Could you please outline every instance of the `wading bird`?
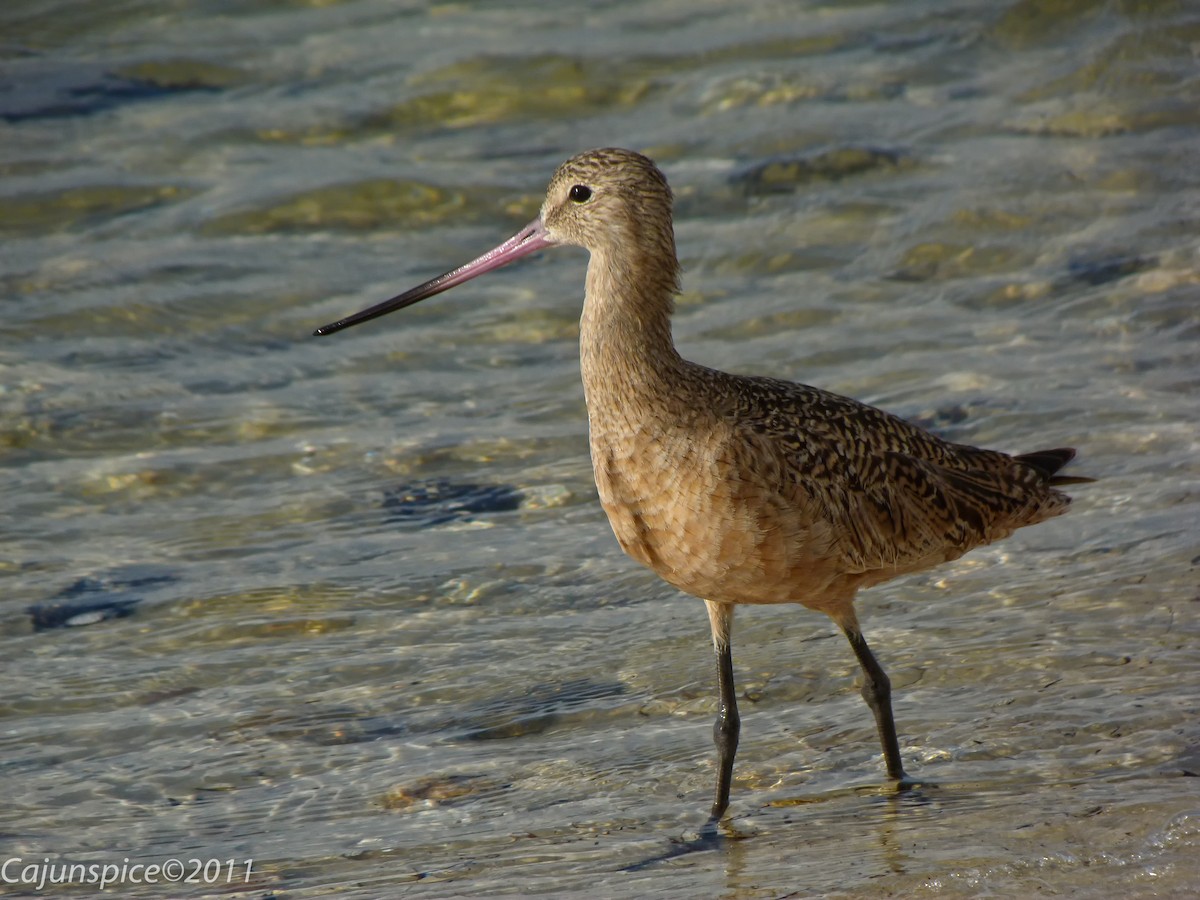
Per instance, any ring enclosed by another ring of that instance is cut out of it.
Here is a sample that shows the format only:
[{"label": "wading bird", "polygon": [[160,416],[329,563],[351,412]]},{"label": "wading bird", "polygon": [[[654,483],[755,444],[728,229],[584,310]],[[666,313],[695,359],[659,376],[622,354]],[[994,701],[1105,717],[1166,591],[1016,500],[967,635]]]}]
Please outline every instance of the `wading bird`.
[{"label": "wading bird", "polygon": [[574,244],[590,251],[580,335],[580,356],[589,422],[592,465],[601,502],[621,548],[674,586],[705,601],[717,660],[719,704],[714,736],[717,751],[717,782],[710,822],[725,814],[740,728],[731,658],[731,626],[738,604],[796,603],[827,614],[843,630],[863,671],[862,694],[875,717],[888,775],[902,784],[914,784],[903,769],[892,711],[890,681],[863,638],[854,609],[856,591],[950,560],[1066,510],[1070,500],[1054,486],[1089,480],[1055,475],[1075,455],[1072,449],[1050,449],[1015,455],[947,442],[882,410],[814,387],[767,378],[732,375],[683,360],[673,344],[670,321],[680,276],[672,223],[672,195],[665,177],[650,159],[632,151],[611,148],[585,152],[563,163],[552,177],[539,217],[504,243],[475,260],[377,305],[315,331],[323,336],[418,302],[545,247]]}]

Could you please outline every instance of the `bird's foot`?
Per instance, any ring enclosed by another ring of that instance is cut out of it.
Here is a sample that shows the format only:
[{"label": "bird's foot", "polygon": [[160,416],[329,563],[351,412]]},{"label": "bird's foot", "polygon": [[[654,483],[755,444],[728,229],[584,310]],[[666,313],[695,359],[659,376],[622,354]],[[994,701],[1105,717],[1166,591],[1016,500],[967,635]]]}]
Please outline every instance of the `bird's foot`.
[{"label": "bird's foot", "polygon": [[895,786],[898,793],[902,793],[923,788],[936,788],[939,786],[931,780],[916,778],[902,771],[899,776],[895,778]]}]

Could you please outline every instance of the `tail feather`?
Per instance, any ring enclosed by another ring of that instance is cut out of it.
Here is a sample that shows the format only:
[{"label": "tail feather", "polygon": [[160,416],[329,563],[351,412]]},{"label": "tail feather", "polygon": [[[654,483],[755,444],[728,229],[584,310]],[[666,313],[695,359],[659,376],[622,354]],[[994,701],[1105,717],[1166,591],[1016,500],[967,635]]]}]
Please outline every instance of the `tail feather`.
[{"label": "tail feather", "polygon": [[1053,448],[1014,456],[1016,460],[1034,469],[1046,478],[1049,485],[1054,486],[1095,482],[1094,478],[1080,476],[1056,475],[1056,473],[1075,457],[1076,451],[1072,448]]}]

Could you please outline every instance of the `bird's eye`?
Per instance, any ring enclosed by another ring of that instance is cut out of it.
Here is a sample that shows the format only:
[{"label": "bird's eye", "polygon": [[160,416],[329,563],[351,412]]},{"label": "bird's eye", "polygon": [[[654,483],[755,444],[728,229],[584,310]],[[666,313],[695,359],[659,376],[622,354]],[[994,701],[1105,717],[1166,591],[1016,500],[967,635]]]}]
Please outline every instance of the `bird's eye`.
[{"label": "bird's eye", "polygon": [[581,184],[576,184],[569,190],[569,197],[573,202],[582,204],[588,201],[592,196],[592,190],[588,186]]}]

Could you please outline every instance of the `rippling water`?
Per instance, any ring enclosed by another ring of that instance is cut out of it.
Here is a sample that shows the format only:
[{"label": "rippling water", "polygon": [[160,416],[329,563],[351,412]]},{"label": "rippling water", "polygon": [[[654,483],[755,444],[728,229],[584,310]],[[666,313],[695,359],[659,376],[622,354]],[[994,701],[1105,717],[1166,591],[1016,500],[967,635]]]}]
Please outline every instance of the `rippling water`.
[{"label": "rippling water", "polygon": [[[83,862],[254,859],[250,890],[287,897],[518,894],[660,896],[1189,896],[1200,882],[1196,662],[1200,140],[1199,15],[1191,3],[642,3],[22,2],[0,11],[0,271],[5,317],[0,356],[0,449],[3,837],[6,858]],[[799,609],[754,609],[739,617],[734,653],[744,716],[729,839],[722,848],[672,856],[702,823],[711,790],[715,682],[703,609],[621,556],[593,495],[575,341],[585,257],[553,252],[368,327],[318,341],[311,329],[477,255],[532,217],[553,167],[578,150],[611,143],[649,151],[673,180],[685,281],[675,333],[686,355],[713,366],[805,380],[884,406],[954,439],[1015,451],[1071,443],[1097,484],[1076,488],[1073,512],[938,570],[866,592],[860,602],[866,631],[891,674],[908,768],[938,784],[901,797],[888,792],[851,653],[826,620]],[[232,886],[191,884],[175,894],[220,893]]]}]

